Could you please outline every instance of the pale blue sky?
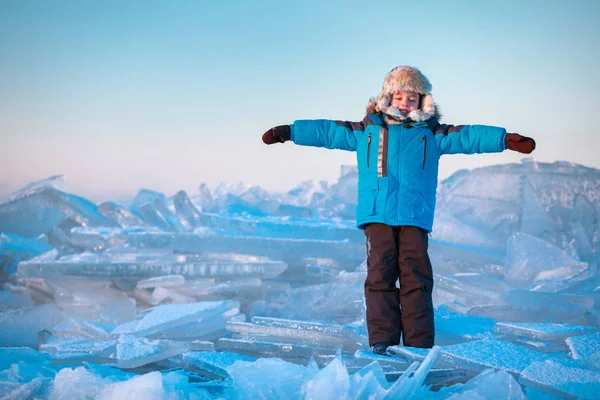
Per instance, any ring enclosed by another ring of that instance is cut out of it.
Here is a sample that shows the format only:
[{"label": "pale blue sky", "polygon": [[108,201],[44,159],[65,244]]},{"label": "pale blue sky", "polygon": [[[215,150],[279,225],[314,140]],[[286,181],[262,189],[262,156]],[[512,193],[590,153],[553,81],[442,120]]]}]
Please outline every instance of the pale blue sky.
[{"label": "pale blue sky", "polygon": [[[259,138],[269,127],[302,119],[326,118],[361,121],[368,98],[378,94],[385,74],[396,65],[414,65],[432,81],[434,98],[443,111],[445,123],[497,125],[536,138],[539,147],[533,155],[537,161],[565,160],[600,168],[600,140],[597,125],[600,53],[600,1],[477,1],[168,1],[141,0],[80,1],[0,1],[0,194],[54,174],[64,174],[68,190],[96,201],[133,195],[141,188],[151,188],[171,195],[181,188],[194,195],[201,181],[213,187],[220,181],[254,183],[273,190],[286,190],[306,179],[338,180],[340,164],[355,164],[354,153],[302,147],[291,144],[264,146]],[[441,179],[459,169],[521,160],[520,154],[447,156],[441,160]]]}]

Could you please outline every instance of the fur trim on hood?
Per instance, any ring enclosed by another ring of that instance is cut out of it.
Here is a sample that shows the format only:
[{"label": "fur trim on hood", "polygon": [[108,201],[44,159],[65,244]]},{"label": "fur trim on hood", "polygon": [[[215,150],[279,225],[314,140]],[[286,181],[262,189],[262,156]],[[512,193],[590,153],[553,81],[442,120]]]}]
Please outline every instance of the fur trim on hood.
[{"label": "fur trim on hood", "polygon": [[[415,121],[424,121],[434,117],[440,118],[441,117],[431,94],[432,86],[428,79],[416,68],[408,66],[398,66],[392,70],[386,75],[380,95],[375,99],[371,99],[367,108],[367,113],[381,112],[392,118],[391,119],[397,123],[400,123],[408,119]],[[420,108],[411,112],[407,116],[402,115],[399,109],[391,107],[392,95],[399,92],[407,92],[416,93],[421,95]]]},{"label": "fur trim on hood", "polygon": [[429,107],[430,112],[425,112],[422,108],[411,112],[405,116],[402,115],[399,109],[390,106],[386,107],[385,111],[380,109],[379,107],[377,98],[371,98],[367,105],[366,112],[367,114],[382,113],[389,117],[388,119],[388,123],[401,123],[408,119],[416,122],[425,121],[431,118],[435,118],[440,122],[442,115],[437,104],[433,103],[432,98],[431,100],[433,104],[432,111]]}]

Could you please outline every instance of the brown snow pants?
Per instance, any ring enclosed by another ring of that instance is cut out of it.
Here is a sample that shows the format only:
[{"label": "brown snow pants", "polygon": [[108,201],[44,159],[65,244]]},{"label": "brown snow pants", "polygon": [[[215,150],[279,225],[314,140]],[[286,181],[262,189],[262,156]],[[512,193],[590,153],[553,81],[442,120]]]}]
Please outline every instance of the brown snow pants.
[{"label": "brown snow pants", "polygon": [[[428,246],[428,232],[415,226],[392,226],[373,222],[364,227],[367,245],[367,276],[364,286],[366,302],[366,318],[370,347],[379,342],[391,342],[398,345],[402,336],[403,346],[430,348],[434,345],[434,312],[432,300],[433,276],[431,263],[427,252]],[[399,278],[400,290],[395,286]]]}]

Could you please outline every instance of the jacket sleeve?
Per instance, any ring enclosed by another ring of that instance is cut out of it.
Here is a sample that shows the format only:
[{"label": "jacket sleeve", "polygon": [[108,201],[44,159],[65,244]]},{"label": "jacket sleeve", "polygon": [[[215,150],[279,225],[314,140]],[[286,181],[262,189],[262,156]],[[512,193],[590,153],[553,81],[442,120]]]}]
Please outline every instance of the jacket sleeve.
[{"label": "jacket sleeve", "polygon": [[506,149],[505,139],[506,131],[504,128],[481,125],[464,125],[454,126],[453,125],[438,125],[434,128],[435,140],[442,154],[463,154],[490,153],[501,152]]},{"label": "jacket sleeve", "polygon": [[330,149],[338,149],[350,151],[356,151],[359,136],[364,132],[366,126],[364,122],[354,122],[327,120],[297,120],[291,126],[291,135],[290,139],[296,144],[306,146],[322,147]]}]

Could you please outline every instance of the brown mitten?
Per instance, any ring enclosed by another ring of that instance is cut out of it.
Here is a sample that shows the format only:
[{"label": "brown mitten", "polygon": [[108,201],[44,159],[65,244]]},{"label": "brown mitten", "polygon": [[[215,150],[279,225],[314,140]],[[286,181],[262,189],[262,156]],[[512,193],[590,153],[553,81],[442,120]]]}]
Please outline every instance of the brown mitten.
[{"label": "brown mitten", "polygon": [[519,152],[520,153],[528,154],[532,152],[536,147],[536,143],[534,139],[527,137],[514,133],[507,133],[505,139],[507,149]]},{"label": "brown mitten", "polygon": [[262,140],[265,144],[284,143],[285,141],[290,139],[290,125],[281,125],[283,126],[278,126],[270,129],[262,135]]}]

